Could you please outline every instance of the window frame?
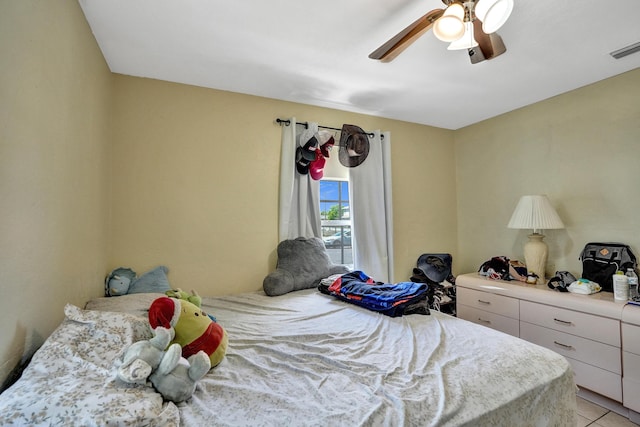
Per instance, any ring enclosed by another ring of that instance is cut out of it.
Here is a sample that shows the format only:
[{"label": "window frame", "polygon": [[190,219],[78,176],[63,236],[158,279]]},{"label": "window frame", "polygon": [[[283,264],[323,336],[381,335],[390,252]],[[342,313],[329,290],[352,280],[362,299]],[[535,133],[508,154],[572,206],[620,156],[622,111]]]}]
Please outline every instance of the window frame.
[{"label": "window frame", "polygon": [[[348,233],[351,238],[352,227],[350,211],[349,185],[349,181],[345,179],[320,179],[320,186],[322,187],[323,183],[337,183],[338,194],[337,198],[323,199],[323,192],[321,187],[320,194],[320,209],[322,237],[324,242],[326,238],[335,234],[340,234],[341,241],[338,245],[327,247],[327,250],[339,249],[339,260],[331,259],[334,263],[342,265],[353,266],[353,250],[352,239],[347,246],[344,243],[344,233]],[[326,219],[329,210],[323,210],[322,207],[327,204],[331,204],[331,208],[337,204],[340,214],[341,219]],[[332,232],[325,235],[326,228],[332,229]],[[334,253],[330,253],[330,256],[335,255]],[[345,209],[347,214],[345,219]],[[350,260],[352,262],[344,262]]]}]

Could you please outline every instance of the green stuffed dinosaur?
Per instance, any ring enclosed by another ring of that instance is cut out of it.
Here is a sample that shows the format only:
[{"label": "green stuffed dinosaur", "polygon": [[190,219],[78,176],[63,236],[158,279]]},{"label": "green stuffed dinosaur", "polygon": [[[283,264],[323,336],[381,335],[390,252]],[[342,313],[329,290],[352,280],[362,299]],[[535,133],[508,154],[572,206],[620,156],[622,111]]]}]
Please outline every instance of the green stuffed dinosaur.
[{"label": "green stuffed dinosaur", "polygon": [[192,290],[190,294],[184,291],[180,288],[169,290],[165,292],[168,297],[185,300],[192,303],[198,307],[201,307],[202,300],[201,296],[198,295],[195,290]]}]

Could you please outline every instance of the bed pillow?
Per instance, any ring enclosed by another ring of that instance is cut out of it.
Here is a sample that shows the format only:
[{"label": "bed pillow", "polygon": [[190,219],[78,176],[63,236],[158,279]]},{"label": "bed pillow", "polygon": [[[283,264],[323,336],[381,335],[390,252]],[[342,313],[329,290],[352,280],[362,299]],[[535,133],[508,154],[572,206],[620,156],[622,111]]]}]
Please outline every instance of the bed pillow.
[{"label": "bed pillow", "polygon": [[168,268],[164,266],[159,266],[145,273],[133,281],[128,291],[129,294],[138,293],[163,293],[171,289],[167,276]]},{"label": "bed pillow", "polygon": [[166,295],[163,293],[139,293],[135,294],[128,294],[120,296],[116,298],[110,297],[102,297],[94,298],[88,301],[85,306],[85,310],[119,312],[127,313],[144,318],[148,323],[148,314],[149,308],[153,301],[158,298]]},{"label": "bed pillow", "polygon": [[322,279],[334,274],[350,272],[348,268],[342,265],[337,265],[332,263],[327,253],[323,242],[320,238],[314,237],[310,238],[298,237],[299,238],[284,240],[277,247],[278,260],[276,270],[266,276],[263,282],[263,288],[265,293],[270,296],[276,296],[285,294],[289,292],[316,287]]}]

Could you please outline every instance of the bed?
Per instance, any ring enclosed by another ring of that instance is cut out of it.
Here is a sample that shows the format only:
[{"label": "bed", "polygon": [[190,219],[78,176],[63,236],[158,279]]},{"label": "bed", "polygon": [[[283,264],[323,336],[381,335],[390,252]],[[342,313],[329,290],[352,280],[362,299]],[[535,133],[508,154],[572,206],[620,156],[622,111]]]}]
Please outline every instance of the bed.
[{"label": "bed", "polygon": [[225,359],[202,379],[191,399],[178,405],[166,401],[149,386],[125,384],[116,379],[115,373],[124,349],[133,342],[151,337],[146,318],[148,305],[160,294],[136,294],[90,300],[83,309],[67,304],[64,320],[38,351],[20,379],[0,396],[0,425],[10,425],[282,426],[286,425],[345,426],[576,426],[576,392],[571,367],[561,355],[514,337],[432,310],[430,315],[410,315],[393,318],[360,308],[309,288],[272,298],[262,292],[203,299],[203,309],[216,317],[229,333],[229,345]]}]

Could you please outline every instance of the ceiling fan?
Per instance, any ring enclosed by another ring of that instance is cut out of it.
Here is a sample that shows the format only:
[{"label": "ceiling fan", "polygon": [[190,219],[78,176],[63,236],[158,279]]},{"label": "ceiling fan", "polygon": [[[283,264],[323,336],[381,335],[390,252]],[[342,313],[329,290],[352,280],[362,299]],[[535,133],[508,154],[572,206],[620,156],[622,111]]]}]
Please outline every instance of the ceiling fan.
[{"label": "ceiling fan", "polygon": [[447,8],[431,10],[370,54],[369,58],[388,63],[394,59],[421,35],[432,28],[435,36],[442,41],[449,42],[449,50],[467,49],[471,62],[476,63],[497,57],[506,51],[502,38],[495,32],[505,23],[512,11],[514,0],[441,0]]}]

